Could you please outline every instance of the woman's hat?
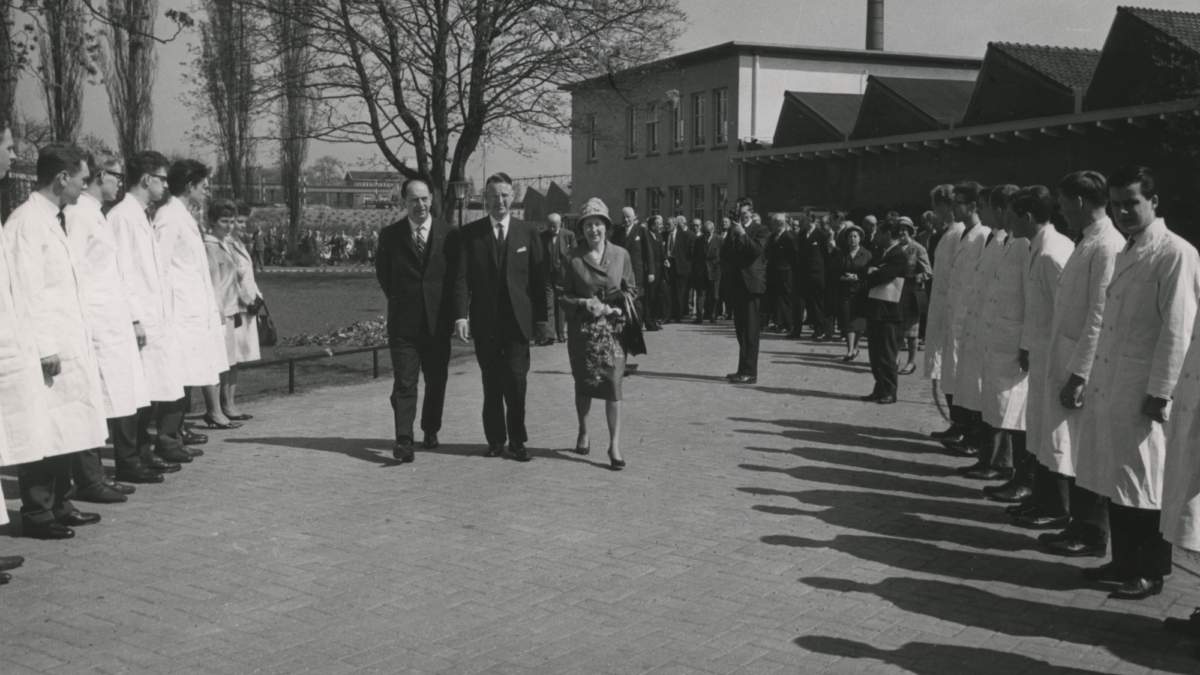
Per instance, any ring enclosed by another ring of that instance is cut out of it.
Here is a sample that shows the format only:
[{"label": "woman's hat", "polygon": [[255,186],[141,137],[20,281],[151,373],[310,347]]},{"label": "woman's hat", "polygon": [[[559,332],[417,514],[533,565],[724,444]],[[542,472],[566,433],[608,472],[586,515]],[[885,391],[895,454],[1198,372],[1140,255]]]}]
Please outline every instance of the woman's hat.
[{"label": "woman's hat", "polygon": [[865,233],[863,229],[857,225],[851,223],[840,231],[839,236],[848,240],[848,236],[850,232],[857,232],[860,238],[860,242],[865,241]]},{"label": "woman's hat", "polygon": [[915,226],[912,220],[906,216],[902,216],[897,219],[897,222],[901,228],[908,231],[910,235],[915,234],[916,230]]},{"label": "woman's hat", "polygon": [[612,228],[612,222],[609,216],[609,210],[603,201],[598,198],[591,198],[586,202],[581,211],[578,223],[582,226],[588,217],[596,217],[602,219],[608,228]]}]

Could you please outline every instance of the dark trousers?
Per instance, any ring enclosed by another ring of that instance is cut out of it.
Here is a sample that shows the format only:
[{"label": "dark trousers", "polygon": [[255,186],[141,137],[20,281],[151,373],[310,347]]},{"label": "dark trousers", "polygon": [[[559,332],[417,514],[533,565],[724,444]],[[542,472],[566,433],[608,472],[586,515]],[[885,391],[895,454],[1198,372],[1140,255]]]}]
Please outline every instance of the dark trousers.
[{"label": "dark trousers", "polygon": [[1128,571],[1135,577],[1158,579],[1171,573],[1172,557],[1172,545],[1164,540],[1160,531],[1161,510],[1129,507],[1109,502],[1109,517],[1111,529],[1112,562],[1115,567]]},{"label": "dark trousers", "polygon": [[399,337],[389,337],[389,348],[394,374],[394,385],[390,400],[394,413],[395,435],[397,443],[412,442],[414,438],[413,426],[416,415],[419,376],[423,373],[425,380],[425,397],[422,407],[421,428],[424,433],[437,433],[441,429],[451,347],[449,336],[433,336],[423,329],[420,334],[411,338]]},{"label": "dark trousers", "polygon": [[103,482],[106,477],[101,458],[99,448],[70,453],[71,461],[71,478],[77,489],[81,491],[94,486]]},{"label": "dark trousers", "polygon": [[730,299],[733,309],[735,331],[739,346],[738,374],[749,377],[757,377],[757,367],[760,341],[761,303],[762,294],[751,294],[747,293]]},{"label": "dark trousers", "polygon": [[697,318],[698,321],[702,319],[711,320],[714,318],[714,312],[716,301],[715,285],[713,281],[706,278],[702,278],[694,281],[694,285],[696,290]]},{"label": "dark trousers", "polygon": [[484,397],[482,417],[486,440],[489,445],[500,445],[508,441],[524,444],[528,439],[525,423],[525,404],[530,357],[529,341],[476,337],[475,342],[476,357],[481,369]]},{"label": "dark trousers", "polygon": [[668,288],[664,274],[656,274],[655,281],[647,286],[648,309],[652,318],[657,322],[666,321],[671,315]]},{"label": "dark trousers", "polygon": [[675,267],[671,267],[667,270],[670,298],[671,296],[671,312],[670,316],[672,320],[677,322],[682,320],[688,309],[688,280],[687,276],[677,272]]},{"label": "dark trousers", "polygon": [[806,316],[806,322],[811,326],[815,333],[825,332],[825,306],[824,302],[825,290],[824,278],[819,279],[806,275],[799,284],[800,294],[802,295]]},{"label": "dark trousers", "polygon": [[1013,460],[1018,444],[1023,450],[1025,445],[1025,432],[1000,429],[981,422],[981,437],[985,440],[981,445],[978,462],[981,467],[993,469],[1007,469],[1013,467]]},{"label": "dark trousers", "polygon": [[[140,434],[141,428],[142,410],[149,411],[149,406],[132,415],[118,418],[111,418],[107,420],[110,438],[114,448],[114,459],[116,470],[120,472],[131,470],[136,471],[140,470],[142,466],[142,457],[140,453],[143,446]],[[147,440],[149,435],[146,428],[146,434]],[[148,451],[149,443],[145,445]],[[149,418],[146,422],[148,427]]]},{"label": "dark trousers", "polygon": [[897,357],[900,339],[901,324],[899,322],[868,320],[867,330],[869,359],[875,382],[875,394],[882,396],[896,396],[898,389],[898,374]]},{"label": "dark trousers", "polygon": [[1026,434],[1022,432],[1020,436],[1020,444],[1014,439],[1012,446],[1012,462],[1014,470],[1014,476],[1013,480],[1017,485],[1031,489],[1035,486],[1037,470],[1040,464],[1032,453],[1028,452],[1026,442]]},{"label": "dark trousers", "polygon": [[548,335],[545,337],[552,337],[558,339],[565,339],[567,335],[566,328],[565,312],[558,302],[559,294],[553,280],[558,278],[555,272],[554,278],[549,280],[546,286],[547,320],[547,332],[553,332],[553,335]]},{"label": "dark trousers", "polygon": [[1069,508],[1071,519],[1070,527],[1079,539],[1090,544],[1107,544],[1110,537],[1109,508],[1109,500],[1076,484],[1074,477],[1069,477]]},{"label": "dark trousers", "polygon": [[185,396],[175,401],[167,402],[153,402],[154,422],[157,434],[154,450],[159,451],[170,449],[182,449],[184,445],[182,435],[184,416],[189,406],[190,400],[190,388],[185,388]]},{"label": "dark trousers", "polygon": [[776,327],[790,331],[794,330],[793,313],[793,280],[792,273],[790,269],[767,270],[767,302]]},{"label": "dark trousers", "polygon": [[72,465],[74,452],[19,465],[18,470],[18,485],[22,503],[21,512],[25,518],[34,523],[44,523],[52,520],[57,516],[72,512],[76,509],[70,500],[74,493],[71,478]]}]

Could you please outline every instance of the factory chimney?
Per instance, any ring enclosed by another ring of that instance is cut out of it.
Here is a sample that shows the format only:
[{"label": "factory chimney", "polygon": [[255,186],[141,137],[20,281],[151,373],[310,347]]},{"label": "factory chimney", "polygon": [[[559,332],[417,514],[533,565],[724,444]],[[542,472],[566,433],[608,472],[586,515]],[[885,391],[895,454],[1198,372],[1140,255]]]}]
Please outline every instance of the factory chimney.
[{"label": "factory chimney", "polygon": [[884,0],[868,0],[866,47],[867,50],[876,50],[880,51],[884,50]]}]

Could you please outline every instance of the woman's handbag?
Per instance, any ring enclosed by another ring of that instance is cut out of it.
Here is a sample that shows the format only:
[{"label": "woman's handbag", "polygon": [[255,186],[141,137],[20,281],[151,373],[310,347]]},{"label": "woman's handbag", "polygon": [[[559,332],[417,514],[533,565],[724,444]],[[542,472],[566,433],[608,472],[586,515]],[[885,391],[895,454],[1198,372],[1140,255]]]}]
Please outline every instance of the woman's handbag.
[{"label": "woman's handbag", "polygon": [[648,353],[641,325],[641,318],[637,310],[637,305],[635,291],[615,291],[620,297],[614,305],[621,307],[627,319],[619,339],[623,350],[630,356],[642,355]]},{"label": "woman's handbag", "polygon": [[255,317],[257,324],[259,343],[261,347],[275,346],[278,341],[278,336],[276,328],[264,302],[262,302],[261,309]]},{"label": "woman's handbag", "polygon": [[928,312],[929,302],[928,291],[923,288],[918,288],[914,290],[919,314],[925,314]]}]

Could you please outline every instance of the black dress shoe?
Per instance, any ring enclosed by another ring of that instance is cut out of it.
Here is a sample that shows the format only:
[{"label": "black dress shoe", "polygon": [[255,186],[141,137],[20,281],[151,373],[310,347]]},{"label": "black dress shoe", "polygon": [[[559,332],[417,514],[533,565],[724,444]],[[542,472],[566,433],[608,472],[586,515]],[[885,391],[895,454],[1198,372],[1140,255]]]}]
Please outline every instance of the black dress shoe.
[{"label": "black dress shoe", "polygon": [[510,443],[509,449],[513,453],[515,460],[522,462],[529,462],[532,458],[524,444],[516,443]]},{"label": "black dress shoe", "polygon": [[195,457],[203,456],[204,452],[201,448],[197,447],[190,446],[185,444],[182,449],[187,453],[194,458]]},{"label": "black dress shoe", "polygon": [[1019,485],[1013,485],[1007,489],[989,493],[987,487],[983,488],[987,499],[1004,503],[1020,504],[1029,500],[1032,496],[1032,489]]},{"label": "black dress shoe", "polygon": [[734,380],[742,377],[741,373],[730,373],[725,376],[725,379],[730,380]]},{"label": "black dress shoe", "polygon": [[414,461],[415,455],[412,443],[410,442],[405,442],[401,443],[397,443],[393,449],[393,458],[403,463],[410,463]]},{"label": "black dress shoe", "polygon": [[1038,541],[1047,544],[1054,542],[1062,542],[1078,538],[1072,529],[1072,526],[1068,526],[1067,528],[1059,532],[1045,532],[1037,536]]},{"label": "black dress shoe", "polygon": [[1079,539],[1072,539],[1053,541],[1046,543],[1046,547],[1050,552],[1067,557],[1093,557],[1102,558],[1106,556],[1108,547],[1104,544],[1093,544],[1085,542]]},{"label": "black dress shoe", "polygon": [[12,576],[6,572],[0,572],[0,585],[4,585],[8,584],[11,580]]},{"label": "black dress shoe", "polygon": [[965,429],[962,425],[952,423],[948,429],[938,432],[932,432],[929,434],[932,439],[939,440],[947,440],[955,438],[960,438],[964,435]]},{"label": "black dress shoe", "polygon": [[175,448],[165,448],[154,451],[155,455],[167,462],[186,463],[190,463],[194,460],[191,454],[181,449]]},{"label": "black dress shoe", "polygon": [[[145,463],[147,470],[162,473],[172,473],[180,471],[181,467],[180,463],[167,461],[156,454],[151,453],[150,457]],[[119,478],[127,482],[137,482],[123,478]]]},{"label": "black dress shoe", "polygon": [[1129,580],[1107,596],[1112,599],[1135,600],[1141,600],[1162,593],[1164,582],[1162,578],[1153,579],[1140,577]]},{"label": "black dress shoe", "polygon": [[182,434],[181,438],[185,444],[192,446],[207,444],[208,440],[208,436],[194,432],[189,429],[185,429]]},{"label": "black dress shoe", "polygon": [[877,392],[873,392],[872,394],[864,396],[860,396],[859,399],[864,402],[874,402],[880,400],[883,395]]},{"label": "black dress shoe", "polygon": [[94,524],[100,522],[101,518],[100,514],[94,513],[87,513],[76,510],[55,516],[55,518],[60,524],[71,527],[76,527]]},{"label": "black dress shoe", "polygon": [[977,461],[976,463],[969,465],[956,468],[955,472],[960,475],[964,475],[987,468],[987,465],[981,461]]},{"label": "black dress shoe", "polygon": [[1168,617],[1164,619],[1164,628],[1171,632],[1188,637],[1196,638],[1200,638],[1200,608],[1197,608],[1188,619],[1183,619],[1172,617]]},{"label": "black dress shoe", "polygon": [[6,571],[18,568],[24,563],[24,558],[21,556],[0,556],[0,571]]},{"label": "black dress shoe", "polygon": [[897,401],[897,396],[888,394],[890,395],[885,395],[879,398],[875,401],[878,404],[884,405],[895,404]]},{"label": "black dress shoe", "polygon": [[1113,583],[1125,583],[1134,578],[1133,572],[1127,569],[1118,567],[1111,562],[1092,568],[1086,568],[1081,570],[1081,576],[1084,580],[1091,581]]},{"label": "black dress shoe", "polygon": [[50,520],[39,523],[35,523],[31,522],[27,519],[23,519],[22,526],[22,534],[27,537],[45,540],[57,540],[74,538],[75,533],[73,529],[62,524],[55,520]]},{"label": "black dress shoe", "polygon": [[503,444],[490,444],[484,454],[485,457],[493,458],[502,456],[504,449]]},{"label": "black dress shoe", "polygon": [[1041,509],[1033,500],[1027,500],[1009,507],[1006,507],[1005,512],[1009,515],[1014,517],[1031,515],[1036,513],[1040,513]]},{"label": "black dress shoe", "polygon": [[103,504],[123,503],[129,501],[127,496],[109,487],[102,482],[82,490],[78,491],[73,499],[84,502]]},{"label": "black dress shoe", "polygon": [[1013,520],[1015,525],[1029,529],[1052,529],[1056,530],[1066,528],[1070,523],[1070,515],[1056,516],[1039,512],[1031,514],[1014,516]]},{"label": "black dress shoe", "polygon": [[1011,478],[1013,472],[1012,468],[1002,469],[987,467],[964,473],[965,478],[976,480],[1001,481]]},{"label": "black dress shoe", "polygon": [[422,445],[427,449],[434,449],[439,447],[439,440],[436,432],[425,433]]},{"label": "black dress shoe", "polygon": [[237,415],[226,415],[226,417],[232,421],[245,421],[253,419],[253,415],[247,414],[241,414]]},{"label": "black dress shoe", "polygon": [[[1016,477],[1002,484],[986,486],[982,488],[983,492],[988,495],[1006,491],[1016,486],[1017,484]],[[959,472],[964,472],[971,469],[960,469]]]},{"label": "black dress shoe", "polygon": [[[120,471],[116,474],[116,478],[121,481],[128,483],[145,484],[154,484],[163,483],[165,479],[162,472],[155,471],[150,468],[140,468]],[[176,463],[174,466],[179,467]]]},{"label": "black dress shoe", "polygon": [[734,384],[756,384],[757,380],[757,376],[749,376],[744,375],[731,379],[730,382]]},{"label": "black dress shoe", "polygon": [[136,488],[131,485],[126,485],[111,479],[106,478],[103,482],[110,488],[125,495],[130,495],[136,493]]}]

